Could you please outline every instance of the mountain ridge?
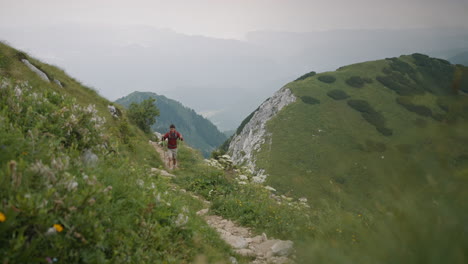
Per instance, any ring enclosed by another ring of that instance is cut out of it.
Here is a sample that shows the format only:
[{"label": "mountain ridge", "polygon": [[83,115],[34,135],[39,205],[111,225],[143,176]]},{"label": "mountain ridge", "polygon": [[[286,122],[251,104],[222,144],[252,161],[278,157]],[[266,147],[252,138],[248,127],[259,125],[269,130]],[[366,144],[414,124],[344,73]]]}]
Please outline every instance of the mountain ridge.
[{"label": "mountain ridge", "polygon": [[195,148],[199,149],[206,158],[211,154],[211,152],[224,142],[227,138],[219,129],[206,118],[197,113],[192,109],[175,100],[166,97],[152,92],[137,92],[137,91],[118,99],[115,102],[127,107],[132,103],[138,103],[146,99],[151,98],[157,99],[156,100],[155,104],[160,111],[160,116],[156,118],[156,123],[151,126],[152,130],[161,133],[167,133],[170,124],[174,124],[177,130],[182,133],[187,143]]}]

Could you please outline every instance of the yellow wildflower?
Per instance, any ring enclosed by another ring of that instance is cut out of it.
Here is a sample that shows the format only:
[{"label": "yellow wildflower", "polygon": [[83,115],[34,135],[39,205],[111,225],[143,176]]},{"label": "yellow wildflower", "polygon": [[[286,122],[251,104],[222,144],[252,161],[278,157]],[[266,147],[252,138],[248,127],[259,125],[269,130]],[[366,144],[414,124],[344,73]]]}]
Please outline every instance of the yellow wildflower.
[{"label": "yellow wildflower", "polygon": [[64,228],[63,227],[62,225],[58,224],[54,224],[53,226],[57,232],[62,232]]},{"label": "yellow wildflower", "polygon": [[6,216],[2,213],[0,211],[0,222],[5,222],[6,220]]}]

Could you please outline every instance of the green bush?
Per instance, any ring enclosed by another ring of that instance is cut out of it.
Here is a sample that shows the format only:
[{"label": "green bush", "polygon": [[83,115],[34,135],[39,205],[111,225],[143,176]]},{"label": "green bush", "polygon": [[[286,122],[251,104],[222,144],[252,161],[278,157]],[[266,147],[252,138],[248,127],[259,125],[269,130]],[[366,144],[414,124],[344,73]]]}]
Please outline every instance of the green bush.
[{"label": "green bush", "polygon": [[296,81],[304,80],[310,77],[312,77],[316,75],[316,72],[312,71],[313,72],[310,72],[306,74],[303,75],[295,80]]},{"label": "green bush", "polygon": [[415,71],[413,67],[407,63],[397,58],[393,58],[389,59],[391,61],[390,66],[390,68],[394,71],[401,72],[399,73],[406,74],[411,74],[415,73]]},{"label": "green bush", "polygon": [[335,100],[341,100],[346,99],[350,97],[348,94],[341,90],[336,89],[328,92],[327,95]]},{"label": "green bush", "polygon": [[370,106],[368,102],[364,100],[348,100],[348,105],[354,109],[360,112],[369,113],[374,112],[374,109]]},{"label": "green bush", "polygon": [[334,83],[336,80],[337,79],[333,76],[329,75],[322,75],[317,78],[322,82],[327,83],[331,84],[329,83]]},{"label": "green bush", "polygon": [[348,105],[352,108],[360,112],[361,112],[361,116],[369,123],[376,127],[376,130],[380,133],[385,136],[391,136],[393,133],[393,131],[385,126],[386,121],[384,117],[384,116],[377,112],[371,107],[367,101],[363,100],[348,100]]},{"label": "green bush", "polygon": [[428,107],[420,105],[416,105],[412,103],[410,98],[406,97],[400,97],[396,98],[396,100],[397,103],[402,106],[406,109],[411,112],[413,112],[421,116],[428,117],[432,116],[432,111]]},{"label": "green bush", "polygon": [[455,73],[455,66],[450,64],[448,61],[440,59],[432,58],[426,55],[416,53],[412,55],[412,59],[413,58],[417,67],[418,72],[422,75],[420,79],[416,79],[420,86],[422,86],[428,91],[432,93],[439,94],[452,94],[452,86]]},{"label": "green bush", "polygon": [[352,76],[346,80],[346,83],[350,86],[357,88],[363,88],[366,82],[365,80],[358,76]]},{"label": "green bush", "polygon": [[301,99],[304,103],[313,105],[316,104],[320,104],[320,100],[317,99],[310,96],[302,96],[300,97]]},{"label": "green bush", "polygon": [[156,121],[156,116],[159,116],[159,111],[155,104],[156,99],[150,98],[145,100],[138,104],[133,102],[129,107],[128,112],[128,116],[129,120],[139,127],[142,130],[146,133],[151,133],[151,127]]},{"label": "green bush", "polygon": [[414,84],[406,77],[402,74],[398,72],[392,72],[386,76],[377,76],[376,79],[383,85],[393,90],[398,94],[404,96],[415,95],[419,95],[424,94],[424,89]]}]

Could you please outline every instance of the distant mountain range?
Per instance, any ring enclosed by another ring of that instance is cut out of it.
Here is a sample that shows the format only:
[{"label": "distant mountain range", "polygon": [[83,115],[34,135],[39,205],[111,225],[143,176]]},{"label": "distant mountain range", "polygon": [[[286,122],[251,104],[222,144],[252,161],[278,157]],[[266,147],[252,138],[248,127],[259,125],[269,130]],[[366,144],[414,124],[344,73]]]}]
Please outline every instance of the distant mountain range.
[{"label": "distant mountain range", "polygon": [[468,51],[456,55],[450,58],[449,61],[454,64],[460,64],[466,66],[468,66]]},{"label": "distant mountain range", "polygon": [[447,59],[458,53],[468,51],[468,29],[417,29],[395,30],[390,29],[336,30],[294,33],[290,32],[258,31],[249,33],[244,40],[223,39],[182,34],[174,31],[146,26],[90,27],[65,24],[55,26],[28,28],[16,26],[12,25],[0,25],[0,38],[39,56],[44,60],[61,66],[88,85],[98,88],[102,95],[112,100],[133,92],[135,86],[139,89],[165,95],[179,101],[200,113],[213,113],[206,116],[223,131],[235,129],[247,115],[280,87],[289,82],[296,76],[313,70],[319,72],[335,70],[342,65],[419,52]]},{"label": "distant mountain range", "polygon": [[127,108],[132,103],[138,103],[149,98],[157,99],[155,103],[160,111],[160,115],[157,119],[156,123],[152,126],[153,131],[156,131],[160,133],[165,133],[168,131],[170,124],[174,124],[179,132],[184,136],[186,143],[200,150],[205,157],[208,157],[212,151],[224,142],[227,138],[223,133],[218,130],[216,126],[212,124],[209,120],[198,114],[194,110],[184,106],[179,102],[151,92],[134,92],[115,101],[117,103]]}]

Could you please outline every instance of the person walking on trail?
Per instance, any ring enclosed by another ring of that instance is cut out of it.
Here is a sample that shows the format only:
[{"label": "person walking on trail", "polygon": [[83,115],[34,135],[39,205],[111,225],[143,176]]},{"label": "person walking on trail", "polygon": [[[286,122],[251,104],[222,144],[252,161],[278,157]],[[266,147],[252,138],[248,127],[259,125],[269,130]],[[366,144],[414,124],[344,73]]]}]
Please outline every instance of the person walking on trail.
[{"label": "person walking on trail", "polygon": [[163,143],[167,138],[168,140],[168,148],[169,168],[171,168],[171,159],[172,161],[172,169],[178,168],[177,167],[177,141],[178,139],[182,141],[184,140],[181,134],[175,129],[175,125],[171,124],[170,127],[170,131],[165,134],[162,138]]}]

